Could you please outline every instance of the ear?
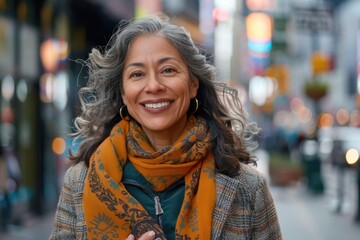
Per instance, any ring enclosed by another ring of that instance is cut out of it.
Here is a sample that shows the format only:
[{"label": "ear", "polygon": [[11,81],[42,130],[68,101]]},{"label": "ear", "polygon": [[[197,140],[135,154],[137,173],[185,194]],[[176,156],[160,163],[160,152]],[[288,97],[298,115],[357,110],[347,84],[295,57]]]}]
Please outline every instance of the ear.
[{"label": "ear", "polygon": [[199,86],[199,82],[198,78],[195,77],[195,78],[191,80],[190,85],[190,98],[192,98],[196,97],[198,90]]},{"label": "ear", "polygon": [[123,89],[120,89],[121,97],[124,105],[127,105],[126,98],[125,94]]},{"label": "ear", "polygon": [[124,105],[127,105],[126,99],[123,94],[121,95],[122,99]]}]

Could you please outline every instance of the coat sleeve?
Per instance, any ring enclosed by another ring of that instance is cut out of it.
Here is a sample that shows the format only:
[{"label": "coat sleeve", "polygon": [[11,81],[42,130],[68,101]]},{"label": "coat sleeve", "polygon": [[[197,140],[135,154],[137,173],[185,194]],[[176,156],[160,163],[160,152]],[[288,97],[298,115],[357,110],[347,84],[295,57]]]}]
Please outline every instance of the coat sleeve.
[{"label": "coat sleeve", "polygon": [[55,216],[52,232],[48,240],[72,240],[76,239],[77,231],[76,227],[78,224],[76,204],[77,199],[79,194],[78,189],[79,182],[78,177],[78,172],[76,167],[70,167],[66,172],[64,178],[64,182],[60,194]]},{"label": "coat sleeve", "polygon": [[253,220],[252,224],[253,226],[253,230],[252,239],[261,240],[281,240],[282,236],[279,223],[277,214],[273,199],[270,192],[268,184],[265,178],[261,175],[258,187],[256,193]]}]

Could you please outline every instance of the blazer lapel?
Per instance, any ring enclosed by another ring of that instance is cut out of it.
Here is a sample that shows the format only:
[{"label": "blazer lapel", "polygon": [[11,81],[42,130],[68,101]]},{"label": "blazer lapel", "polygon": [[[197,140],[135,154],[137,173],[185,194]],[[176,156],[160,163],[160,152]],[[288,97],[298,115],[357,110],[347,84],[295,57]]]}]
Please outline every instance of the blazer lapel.
[{"label": "blazer lapel", "polygon": [[228,215],[229,210],[239,188],[240,181],[237,179],[231,178],[225,175],[221,174],[216,174],[215,178],[216,184],[216,204],[213,215],[212,230],[212,239],[220,239],[220,238],[224,224]]}]

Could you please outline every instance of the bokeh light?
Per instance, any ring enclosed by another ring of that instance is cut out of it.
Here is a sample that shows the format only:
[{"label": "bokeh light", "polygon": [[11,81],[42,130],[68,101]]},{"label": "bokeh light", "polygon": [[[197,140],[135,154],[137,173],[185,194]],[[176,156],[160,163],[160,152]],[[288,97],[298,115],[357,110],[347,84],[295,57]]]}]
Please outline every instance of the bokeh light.
[{"label": "bokeh light", "polygon": [[1,121],[4,123],[13,123],[14,119],[14,114],[13,110],[9,107],[4,107],[1,111]]},{"label": "bokeh light", "polygon": [[345,108],[343,108],[339,109],[336,113],[336,121],[337,121],[339,125],[345,125],[349,122],[350,118],[350,114],[349,113]]},{"label": "bokeh light", "polygon": [[40,98],[42,102],[47,103],[51,103],[53,100],[53,89],[54,75],[49,73],[45,73],[47,74],[43,74],[40,79]]},{"label": "bokeh light", "polygon": [[68,45],[67,41],[55,39],[48,39],[43,42],[42,43],[40,47],[40,53],[41,59],[44,69],[48,72],[55,72],[57,69],[60,60],[61,60],[65,59],[68,55],[69,52]]},{"label": "bokeh light", "polygon": [[253,103],[254,103],[259,106],[263,106],[266,102],[267,99],[273,95],[275,90],[274,82],[271,78],[265,77],[255,76],[250,79],[249,90],[249,97]]},{"label": "bokeh light", "polygon": [[347,163],[351,165],[356,163],[358,161],[359,157],[359,153],[356,149],[350,148],[352,149],[347,150],[346,155],[346,159]]},{"label": "bokeh light", "polygon": [[352,111],[350,115],[350,125],[353,127],[360,127],[360,111],[356,109]]},{"label": "bokeh light", "polygon": [[334,124],[334,118],[331,114],[327,113],[322,113],[319,118],[319,122],[318,123],[320,128],[329,128],[333,126]]},{"label": "bokeh light", "polygon": [[16,89],[16,93],[17,97],[21,102],[25,102],[26,99],[28,94],[28,87],[26,81],[27,80],[21,79],[17,85]]},{"label": "bokeh light", "polygon": [[301,123],[305,124],[310,122],[313,116],[311,110],[305,106],[303,105],[298,108],[297,113],[298,118]]},{"label": "bokeh light", "polygon": [[290,107],[291,111],[295,114],[299,114],[298,113],[300,110],[304,105],[304,103],[302,99],[298,97],[295,97],[291,99],[290,103]]},{"label": "bokeh light", "polygon": [[13,77],[9,75],[6,75],[3,79],[2,81],[1,88],[2,97],[7,101],[10,101],[14,94],[15,89],[15,85]]},{"label": "bokeh light", "polygon": [[253,41],[260,42],[267,42],[271,40],[272,34],[272,21],[270,16],[264,13],[252,13],[247,16],[246,21],[246,28],[248,39]]},{"label": "bokeh light", "polygon": [[55,154],[60,155],[64,153],[66,148],[66,143],[64,139],[60,137],[55,138],[52,142],[52,149]]}]

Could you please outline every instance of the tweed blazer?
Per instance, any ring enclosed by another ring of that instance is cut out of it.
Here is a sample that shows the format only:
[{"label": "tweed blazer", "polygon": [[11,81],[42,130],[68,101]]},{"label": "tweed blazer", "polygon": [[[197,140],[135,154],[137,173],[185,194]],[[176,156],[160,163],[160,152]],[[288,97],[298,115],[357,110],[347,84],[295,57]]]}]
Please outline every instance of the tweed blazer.
[{"label": "tweed blazer", "polygon": [[[216,174],[216,205],[213,213],[212,232],[212,239],[241,240],[273,240],[282,239],[281,232],[275,207],[267,182],[263,175],[249,165],[242,164],[240,174],[235,178],[231,178],[222,174]],[[49,240],[64,240],[87,239],[83,205],[83,192],[84,184],[87,172],[87,168],[83,162],[69,168],[65,174],[63,187],[60,195],[52,233]]]}]

